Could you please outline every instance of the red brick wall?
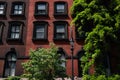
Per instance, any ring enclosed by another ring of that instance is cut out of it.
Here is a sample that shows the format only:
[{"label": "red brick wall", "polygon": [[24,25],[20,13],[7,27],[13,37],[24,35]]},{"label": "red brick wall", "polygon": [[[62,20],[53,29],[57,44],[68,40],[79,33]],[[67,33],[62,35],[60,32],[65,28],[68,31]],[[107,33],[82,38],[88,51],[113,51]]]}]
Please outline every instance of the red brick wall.
[{"label": "red brick wall", "polygon": [[[49,15],[48,17],[43,19],[43,18],[36,19],[34,16],[35,2],[40,1],[42,1],[44,0],[40,0],[30,0],[29,4],[29,8],[28,21],[27,32],[26,47],[26,56],[30,55],[29,54],[29,52],[30,48],[35,49],[38,47],[48,48],[49,43],[51,43],[51,42],[56,44],[58,47],[62,47],[68,56],[72,55],[71,54],[69,41],[67,42],[62,41],[58,41],[54,42],[53,39],[53,29],[54,31],[53,26],[54,28],[53,22],[55,21],[64,20],[62,21],[67,21],[68,23],[68,35],[70,39],[70,26],[72,18],[71,19],[70,12],[70,8],[72,4],[73,0],[45,0],[43,1],[47,2],[49,3]],[[37,44],[32,42],[33,28],[33,22],[35,21],[47,21],[48,23],[48,42],[41,42],[41,44]],[[68,17],[66,18],[62,17],[64,18],[61,17],[56,19],[54,16],[54,2],[57,1],[66,1],[68,4]],[[76,43],[75,36],[75,32],[73,32],[74,36],[74,48],[75,48],[74,52],[74,56],[78,54],[76,53],[81,50],[83,43],[83,42],[78,43],[77,41]],[[67,59],[66,64],[66,73],[69,75],[71,75],[71,59]],[[78,61],[76,58],[74,61],[74,71],[75,71],[74,73],[77,77],[78,73]],[[75,30],[74,26],[73,25],[73,30]]]}]

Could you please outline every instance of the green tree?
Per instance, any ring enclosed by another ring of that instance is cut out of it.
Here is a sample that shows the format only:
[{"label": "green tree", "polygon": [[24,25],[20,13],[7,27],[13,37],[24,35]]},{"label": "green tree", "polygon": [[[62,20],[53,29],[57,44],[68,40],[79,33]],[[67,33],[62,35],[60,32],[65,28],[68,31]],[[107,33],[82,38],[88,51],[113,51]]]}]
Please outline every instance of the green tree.
[{"label": "green tree", "polygon": [[106,73],[102,65],[103,65],[103,62],[101,61],[104,57],[105,53],[110,50],[111,43],[118,44],[120,44],[120,25],[120,0],[74,0],[73,3],[73,5],[71,9],[71,13],[73,18],[73,22],[78,29],[79,35],[81,35],[84,31],[85,35],[85,43],[84,48],[85,52],[85,56],[82,57],[82,65],[81,65],[83,69],[83,75],[87,74],[88,70],[89,70],[90,66],[94,64],[95,68],[95,74],[99,75],[100,74],[104,74]]},{"label": "green tree", "polygon": [[61,66],[61,65],[64,60],[60,60],[59,58],[60,56],[57,52],[58,49],[54,46],[56,45],[51,44],[53,45],[50,45],[50,48],[46,49],[45,48],[41,48],[37,50],[31,50],[30,53],[30,60],[29,60],[26,62],[22,64],[25,71],[25,74],[22,76],[29,78],[31,80],[53,80],[53,78],[58,77],[65,77],[65,68]]}]

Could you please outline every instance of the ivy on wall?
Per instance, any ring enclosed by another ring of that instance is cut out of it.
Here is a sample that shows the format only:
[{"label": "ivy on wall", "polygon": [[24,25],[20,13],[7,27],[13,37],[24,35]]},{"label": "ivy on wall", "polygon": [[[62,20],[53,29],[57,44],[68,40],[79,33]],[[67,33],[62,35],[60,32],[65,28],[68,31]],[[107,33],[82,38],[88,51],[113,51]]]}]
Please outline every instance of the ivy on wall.
[{"label": "ivy on wall", "polygon": [[74,0],[73,3],[73,5],[71,9],[71,14],[73,18],[73,25],[74,23],[76,27],[79,27],[78,30],[80,36],[84,31],[85,33],[85,37],[86,35],[84,48],[85,52],[85,56],[82,57],[82,63],[81,65],[83,69],[83,75],[89,74],[88,73],[88,69],[89,71],[90,66],[94,64],[95,68],[95,74],[99,75],[100,74],[104,74],[106,73],[103,67],[103,62],[101,61],[104,57],[103,55],[109,51],[110,49],[111,43],[116,43],[120,41],[120,34],[119,36],[120,30],[120,0]]}]

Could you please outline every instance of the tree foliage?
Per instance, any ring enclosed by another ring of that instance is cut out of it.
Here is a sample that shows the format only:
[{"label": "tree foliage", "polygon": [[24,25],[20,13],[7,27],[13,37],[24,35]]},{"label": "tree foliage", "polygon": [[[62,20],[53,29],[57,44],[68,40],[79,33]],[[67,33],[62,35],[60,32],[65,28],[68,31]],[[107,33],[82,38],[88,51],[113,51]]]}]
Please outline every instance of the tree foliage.
[{"label": "tree foliage", "polygon": [[[100,72],[103,70],[99,69],[98,71],[99,66],[98,65],[102,65],[103,63],[99,61],[98,62],[99,57],[103,58],[103,56],[106,52],[110,50],[110,47],[111,43],[118,43],[120,40],[120,34],[119,36],[120,30],[120,0],[74,0],[73,3],[73,5],[71,9],[71,13],[73,18],[73,22],[77,28],[78,27],[79,27],[78,30],[80,36],[83,33],[81,32],[85,32],[86,36],[84,48],[85,52],[85,56],[82,57],[82,61],[83,73],[84,75],[87,74],[88,70],[89,70],[90,66],[97,63],[95,66],[95,72],[96,74],[100,73],[103,74],[106,72]],[[103,69],[102,66],[101,68]]]},{"label": "tree foliage", "polygon": [[60,60],[59,58],[60,56],[57,52],[57,47],[56,49],[55,45],[52,44],[50,47],[51,48],[46,49],[44,48],[40,48],[37,50],[31,50],[30,53],[30,60],[24,63],[23,62],[23,67],[25,71],[25,74],[23,76],[27,77],[31,80],[53,80],[53,78],[58,77],[64,77],[65,75],[65,68],[61,66],[61,65],[64,60]]}]

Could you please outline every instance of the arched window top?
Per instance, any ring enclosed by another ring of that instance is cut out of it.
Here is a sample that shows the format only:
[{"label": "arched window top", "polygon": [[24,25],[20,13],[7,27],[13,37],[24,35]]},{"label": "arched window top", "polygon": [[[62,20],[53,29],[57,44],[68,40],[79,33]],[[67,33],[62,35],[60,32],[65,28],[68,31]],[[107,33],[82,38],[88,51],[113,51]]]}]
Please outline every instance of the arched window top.
[{"label": "arched window top", "polygon": [[6,59],[8,61],[16,61],[17,60],[17,56],[15,52],[9,52],[8,54],[7,52]]},{"label": "arched window top", "polygon": [[81,50],[77,52],[76,56],[79,58],[80,58],[84,55],[85,51],[83,50]]},{"label": "arched window top", "polygon": [[63,49],[64,48],[59,47],[58,50],[58,52],[56,53],[63,54],[65,55],[65,53]]}]

